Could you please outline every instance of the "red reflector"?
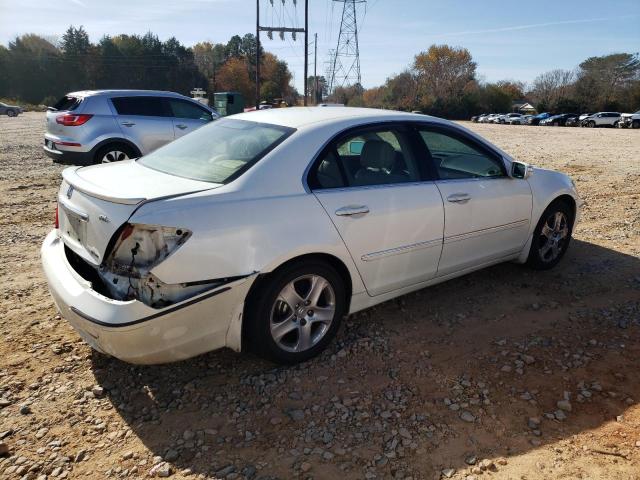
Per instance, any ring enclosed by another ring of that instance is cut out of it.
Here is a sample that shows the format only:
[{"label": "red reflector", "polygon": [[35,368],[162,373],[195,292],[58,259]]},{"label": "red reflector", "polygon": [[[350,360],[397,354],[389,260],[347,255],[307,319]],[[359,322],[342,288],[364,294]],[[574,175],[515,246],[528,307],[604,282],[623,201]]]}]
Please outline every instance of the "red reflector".
[{"label": "red reflector", "polygon": [[127,239],[133,232],[134,228],[132,224],[126,224],[123,229],[121,234],[120,239],[123,240]]},{"label": "red reflector", "polygon": [[88,114],[64,114],[56,117],[56,123],[66,126],[78,126],[82,125],[88,121],[94,115]]},{"label": "red reflector", "polygon": [[54,226],[56,230],[57,228],[58,230],[59,226],[58,204],[56,204],[55,213],[55,217]]},{"label": "red reflector", "polygon": [[72,142],[57,141],[53,143],[56,145],[71,146],[76,147],[80,147],[81,145],[81,144],[73,142]]}]

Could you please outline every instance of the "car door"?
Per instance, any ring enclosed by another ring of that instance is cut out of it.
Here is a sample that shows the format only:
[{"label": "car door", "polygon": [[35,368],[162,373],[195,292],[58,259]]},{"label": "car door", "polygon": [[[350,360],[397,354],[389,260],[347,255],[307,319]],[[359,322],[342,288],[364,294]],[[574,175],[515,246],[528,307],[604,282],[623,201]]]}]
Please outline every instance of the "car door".
[{"label": "car door", "polygon": [[436,184],[443,198],[445,218],[443,250],[438,269],[438,276],[443,276],[515,254],[523,248],[528,236],[532,207],[532,193],[527,180],[513,178],[507,175],[504,162],[499,154],[462,131],[453,127],[421,126],[418,130],[438,179]]},{"label": "car door", "polygon": [[213,117],[212,113],[197,103],[177,98],[167,98],[168,109],[172,117],[175,138],[178,138],[212,121]]},{"label": "car door", "polygon": [[149,96],[125,96],[123,97],[113,97],[111,101],[117,114],[117,121],[122,132],[125,137],[135,143],[144,155],[166,144],[174,139],[173,124],[167,113],[161,97]]},{"label": "car door", "polygon": [[369,294],[374,296],[425,281],[435,276],[441,251],[444,220],[442,200],[434,181],[427,181],[412,149],[412,132],[394,124],[367,128],[342,135],[325,149],[309,172],[309,186],[330,217],[342,238],[354,261]]}]

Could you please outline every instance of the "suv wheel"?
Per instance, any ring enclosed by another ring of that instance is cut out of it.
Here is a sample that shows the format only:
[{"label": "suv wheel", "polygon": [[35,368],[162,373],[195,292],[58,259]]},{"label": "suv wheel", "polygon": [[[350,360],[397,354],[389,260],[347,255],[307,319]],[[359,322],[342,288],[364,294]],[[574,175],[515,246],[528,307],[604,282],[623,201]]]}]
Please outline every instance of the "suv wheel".
[{"label": "suv wheel", "polygon": [[94,164],[109,163],[131,159],[138,156],[130,146],[120,143],[113,143],[101,147],[96,153],[94,159]]},{"label": "suv wheel", "polygon": [[587,124],[587,126],[591,128],[595,128],[596,124],[595,125],[595,121],[589,121]]},{"label": "suv wheel", "polygon": [[6,112],[8,117],[16,117],[17,115],[17,113],[13,110],[9,109],[11,110],[7,110],[7,112]]},{"label": "suv wheel", "polygon": [[633,120],[631,127],[631,128],[636,129],[640,128],[640,120]]},{"label": "suv wheel", "polygon": [[344,281],[334,268],[322,261],[305,261],[292,264],[266,277],[248,302],[245,331],[247,344],[249,348],[262,357],[281,363],[297,363],[308,360],[321,352],[333,339],[346,312],[346,290]]},{"label": "suv wheel", "polygon": [[573,216],[569,207],[564,201],[554,201],[543,213],[535,229],[527,262],[532,268],[539,270],[544,270],[552,268],[562,259],[568,248],[572,236],[573,220]]}]

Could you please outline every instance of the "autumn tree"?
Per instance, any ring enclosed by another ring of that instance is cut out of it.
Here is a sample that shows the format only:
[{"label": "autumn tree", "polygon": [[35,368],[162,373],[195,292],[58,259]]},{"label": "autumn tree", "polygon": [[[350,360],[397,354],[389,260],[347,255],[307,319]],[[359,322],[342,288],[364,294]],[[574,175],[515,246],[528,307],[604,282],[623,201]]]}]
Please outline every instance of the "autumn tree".
[{"label": "autumn tree", "polygon": [[432,45],[426,52],[422,52],[415,56],[413,68],[417,83],[417,90],[418,102],[427,110],[435,108],[439,110],[460,102],[469,84],[473,82],[475,78],[476,65],[468,49],[443,45]]}]

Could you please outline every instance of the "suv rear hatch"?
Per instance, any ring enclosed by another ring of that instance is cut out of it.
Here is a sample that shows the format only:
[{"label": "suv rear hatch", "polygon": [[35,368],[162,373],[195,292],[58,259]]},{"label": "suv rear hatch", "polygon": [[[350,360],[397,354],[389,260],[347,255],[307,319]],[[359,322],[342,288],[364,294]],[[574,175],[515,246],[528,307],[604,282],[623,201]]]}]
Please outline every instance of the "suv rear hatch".
[{"label": "suv rear hatch", "polygon": [[56,135],[61,135],[64,131],[64,126],[56,122],[56,118],[66,112],[72,112],[77,111],[82,102],[84,97],[80,95],[66,95],[59,100],[54,106],[47,108],[46,115],[46,128],[47,132]]},{"label": "suv rear hatch", "polygon": [[169,175],[143,166],[132,160],[112,164],[87,167],[72,167],[63,171],[63,180],[58,197],[58,207],[59,230],[65,244],[86,261],[96,266],[101,264],[113,235],[131,216],[143,202],[216,188],[221,185]]}]

